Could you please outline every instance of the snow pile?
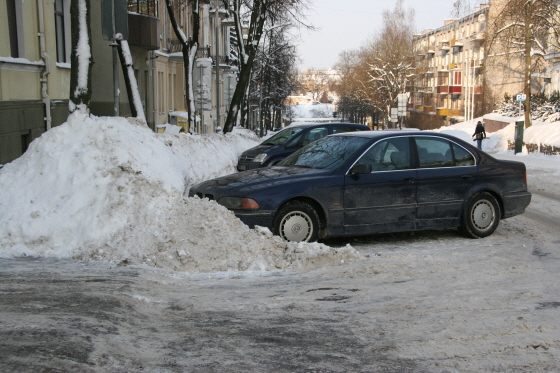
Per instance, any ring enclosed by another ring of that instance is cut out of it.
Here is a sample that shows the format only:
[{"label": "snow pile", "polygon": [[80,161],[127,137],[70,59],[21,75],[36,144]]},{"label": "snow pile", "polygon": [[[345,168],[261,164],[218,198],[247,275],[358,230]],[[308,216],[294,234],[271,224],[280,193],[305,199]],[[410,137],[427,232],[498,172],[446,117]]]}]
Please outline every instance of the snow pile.
[{"label": "snow pile", "polygon": [[47,132],[33,142],[25,155],[0,169],[0,256],[32,255],[93,260],[107,260],[133,264],[146,264],[175,270],[199,272],[304,268],[325,262],[338,263],[352,260],[360,255],[352,248],[333,249],[321,244],[288,244],[264,229],[258,231],[249,229],[229,211],[216,203],[196,198],[188,199],[183,196],[190,185],[215,176],[233,172],[237,158],[242,151],[257,144],[257,139],[247,131],[238,131],[234,134],[196,136],[183,134],[173,135],[158,135],[133,119],[88,117],[73,113],[66,123]]},{"label": "snow pile", "polygon": [[[552,146],[560,147],[560,122],[549,123],[533,121],[532,126],[524,129],[523,141],[527,144],[535,144],[539,145],[544,144]],[[512,143],[515,139],[515,121],[519,118],[498,117],[497,113],[492,115],[491,119],[497,120],[512,121],[509,125],[499,131],[491,133],[487,133],[487,137],[482,143],[483,150],[487,152],[500,152],[507,151],[508,147],[508,141]],[[483,118],[478,118],[471,122],[462,122],[449,126],[439,128],[433,131],[450,134],[468,142],[472,141],[472,136],[478,120],[483,120]],[[484,118],[489,118],[486,114]]]}]

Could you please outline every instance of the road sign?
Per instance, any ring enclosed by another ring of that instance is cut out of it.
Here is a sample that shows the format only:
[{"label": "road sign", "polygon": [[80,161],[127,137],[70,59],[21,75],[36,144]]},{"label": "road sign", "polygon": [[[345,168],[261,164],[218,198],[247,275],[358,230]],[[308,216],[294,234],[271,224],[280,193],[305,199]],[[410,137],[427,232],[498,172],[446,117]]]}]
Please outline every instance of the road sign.
[{"label": "road sign", "polygon": [[398,108],[391,108],[390,119],[391,122],[398,122]]},{"label": "road sign", "polygon": [[516,100],[517,102],[521,102],[526,101],[526,95],[524,94],[517,94],[516,96]]},{"label": "road sign", "polygon": [[401,94],[398,94],[398,116],[406,116],[407,110],[407,106],[409,99],[410,93],[405,93]]}]

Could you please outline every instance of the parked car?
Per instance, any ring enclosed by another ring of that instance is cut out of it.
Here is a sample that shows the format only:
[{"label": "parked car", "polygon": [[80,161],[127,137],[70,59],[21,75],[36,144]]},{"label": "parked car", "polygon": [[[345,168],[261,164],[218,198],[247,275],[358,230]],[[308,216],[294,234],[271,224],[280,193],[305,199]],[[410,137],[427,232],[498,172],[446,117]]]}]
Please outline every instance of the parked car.
[{"label": "parked car", "polygon": [[305,124],[290,126],[277,133],[259,145],[243,152],[238,161],[237,170],[242,171],[256,168],[265,167],[276,164],[292,153],[311,142],[331,134],[346,132],[370,130],[368,126],[360,124],[342,123],[325,123],[321,124]]},{"label": "parked car", "polygon": [[496,230],[500,220],[523,213],[532,198],[527,189],[525,164],[519,162],[498,160],[454,136],[432,132],[410,131],[363,131],[328,136],[312,143],[289,156],[276,166],[237,173],[201,183],[191,188],[189,195],[209,198],[231,210],[250,227],[258,225],[270,228],[274,233],[289,241],[310,241],[333,236],[350,236],[376,233],[448,228],[457,228],[468,237],[479,238],[488,236]]}]

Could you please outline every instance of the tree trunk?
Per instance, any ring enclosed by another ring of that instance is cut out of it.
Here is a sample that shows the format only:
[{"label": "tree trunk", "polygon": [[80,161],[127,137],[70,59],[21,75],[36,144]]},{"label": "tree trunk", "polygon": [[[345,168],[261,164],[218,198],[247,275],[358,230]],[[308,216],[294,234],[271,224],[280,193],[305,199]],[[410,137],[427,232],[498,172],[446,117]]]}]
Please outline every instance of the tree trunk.
[{"label": "tree trunk", "polygon": [[[93,62],[91,48],[90,6],[90,0],[72,0],[70,9],[71,17],[71,42],[72,46],[71,59],[70,94],[69,108],[71,113],[78,110],[88,114],[91,100],[91,75]],[[81,20],[85,20],[85,23]]]},{"label": "tree trunk", "polygon": [[195,124],[195,114],[194,95],[192,78],[192,74],[197,53],[198,50],[200,29],[199,4],[199,0],[192,0],[188,2],[192,8],[193,18],[192,16],[193,23],[192,38],[185,40],[185,34],[181,29],[176,20],[173,7],[171,0],[165,0],[166,5],[171,23],[176,36],[182,46],[182,51],[184,68],[186,97],[185,98],[185,105],[188,112],[188,123],[189,129],[193,129],[193,121]]},{"label": "tree trunk", "polygon": [[525,33],[525,51],[524,92],[526,96],[525,109],[524,113],[525,119],[525,128],[532,126],[531,119],[531,75],[532,57],[531,53],[532,47],[531,19],[532,15],[532,10],[531,1],[528,1],[525,7],[526,12]]},{"label": "tree trunk", "polygon": [[126,62],[126,59],[123,52],[122,45],[122,40],[118,40],[118,49],[119,59],[121,66],[125,83],[127,94],[129,105],[131,112],[132,117],[137,117],[138,111],[134,103],[134,98],[133,96],[131,83],[128,72],[129,67]]}]

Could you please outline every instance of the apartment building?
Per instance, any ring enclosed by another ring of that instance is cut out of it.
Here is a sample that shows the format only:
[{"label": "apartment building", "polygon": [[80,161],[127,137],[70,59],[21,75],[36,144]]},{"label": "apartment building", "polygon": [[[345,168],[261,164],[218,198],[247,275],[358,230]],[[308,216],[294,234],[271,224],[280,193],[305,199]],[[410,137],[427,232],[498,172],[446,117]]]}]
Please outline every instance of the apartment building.
[{"label": "apartment building", "polygon": [[[0,165],[12,161],[25,152],[31,141],[53,127],[64,123],[68,115],[71,43],[70,36],[70,0],[0,0]],[[182,54],[163,0],[120,0],[126,2],[129,45],[133,60],[133,65],[148,125],[155,131],[159,125],[173,121],[173,113],[185,111],[185,80]],[[200,46],[194,74],[198,122],[193,130],[200,133],[213,132],[224,124],[228,106],[228,97],[235,87],[236,60],[232,57],[231,30],[233,24],[227,19],[228,13],[216,6],[219,2],[215,0],[200,0],[199,16],[201,21]],[[114,86],[112,40],[104,40],[102,22],[102,1],[91,1],[90,17],[92,50],[93,55],[91,113],[98,116],[131,115],[123,76],[119,63],[117,91]],[[194,13],[188,2],[174,2],[176,19],[189,38]]]},{"label": "apartment building", "polygon": [[27,148],[31,141],[52,127],[62,123],[67,119],[70,77],[70,1],[40,1],[0,0],[0,164],[6,163],[20,156]]},{"label": "apartment building", "polygon": [[469,119],[475,116],[482,100],[483,87],[482,70],[485,59],[485,55],[483,45],[489,9],[488,5],[480,5],[475,12],[459,19],[445,21],[443,26],[434,30],[428,30],[419,35],[413,36],[413,47],[416,54],[416,78],[412,95],[413,110],[441,116],[449,123]]}]

